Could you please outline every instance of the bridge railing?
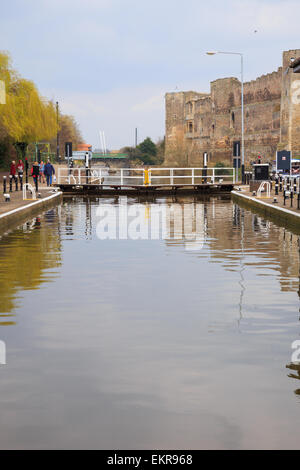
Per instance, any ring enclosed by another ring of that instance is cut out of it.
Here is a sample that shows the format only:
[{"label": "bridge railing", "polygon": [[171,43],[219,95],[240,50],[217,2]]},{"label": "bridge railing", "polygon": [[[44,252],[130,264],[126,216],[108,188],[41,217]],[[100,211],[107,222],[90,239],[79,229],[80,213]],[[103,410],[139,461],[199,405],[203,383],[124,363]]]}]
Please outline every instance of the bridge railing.
[{"label": "bridge railing", "polygon": [[114,186],[136,186],[144,184],[144,168],[105,168],[93,167],[88,169],[84,168],[58,168],[58,177],[57,184],[85,185],[86,184],[91,185]]},{"label": "bridge railing", "polygon": [[93,167],[88,169],[84,168],[58,168],[58,178],[57,183],[61,185],[65,184],[78,185],[126,186],[124,187],[141,186],[193,186],[205,184],[235,184],[235,168],[132,168],[105,168]]},{"label": "bridge railing", "polygon": [[235,168],[149,168],[149,185],[170,186],[176,185],[185,186],[207,184],[217,184],[222,183],[235,184]]}]

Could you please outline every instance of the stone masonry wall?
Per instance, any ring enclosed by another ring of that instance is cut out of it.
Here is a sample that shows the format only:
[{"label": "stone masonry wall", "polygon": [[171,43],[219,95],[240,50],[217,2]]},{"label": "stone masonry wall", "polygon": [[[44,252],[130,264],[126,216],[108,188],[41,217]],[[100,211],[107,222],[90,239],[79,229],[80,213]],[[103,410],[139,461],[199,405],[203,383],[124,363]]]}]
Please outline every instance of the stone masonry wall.
[{"label": "stone masonry wall", "polygon": [[[241,83],[237,78],[231,77],[212,81],[210,94],[192,92],[166,93],[166,147],[165,164],[172,166],[203,166],[203,153],[208,151],[210,164],[220,161],[232,166],[233,145],[234,141],[241,141]],[[261,154],[264,162],[275,160],[276,150],[282,148],[287,148],[300,153],[300,81],[292,71],[285,73],[292,56],[296,57],[300,56],[300,50],[283,52],[283,67],[272,73],[265,75],[244,84],[245,161],[246,167]]]}]

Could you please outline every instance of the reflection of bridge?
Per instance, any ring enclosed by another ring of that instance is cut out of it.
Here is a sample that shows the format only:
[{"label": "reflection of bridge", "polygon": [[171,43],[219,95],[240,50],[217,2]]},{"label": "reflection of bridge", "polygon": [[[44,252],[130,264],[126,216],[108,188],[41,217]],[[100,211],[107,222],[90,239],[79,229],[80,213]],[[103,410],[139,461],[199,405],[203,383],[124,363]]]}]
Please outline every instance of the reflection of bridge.
[{"label": "reflection of bridge", "polygon": [[58,173],[58,179],[57,183],[64,192],[103,192],[107,193],[110,191],[123,193],[125,192],[130,193],[153,192],[155,191],[173,193],[178,191],[201,192],[209,192],[232,191],[235,181],[235,168],[150,168],[146,169],[142,168],[105,168],[93,167],[91,168],[59,168]]}]

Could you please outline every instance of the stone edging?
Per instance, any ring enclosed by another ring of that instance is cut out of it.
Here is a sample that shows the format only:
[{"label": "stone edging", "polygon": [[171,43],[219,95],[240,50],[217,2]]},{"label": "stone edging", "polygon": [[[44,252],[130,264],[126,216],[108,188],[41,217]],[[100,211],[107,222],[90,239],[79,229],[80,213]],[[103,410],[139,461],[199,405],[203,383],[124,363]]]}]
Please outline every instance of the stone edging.
[{"label": "stone edging", "polygon": [[57,193],[42,199],[33,202],[29,204],[22,206],[0,215],[0,231],[16,226],[25,222],[31,217],[33,217],[38,214],[41,210],[50,206],[57,200],[62,199],[62,192],[57,192]]},{"label": "stone edging", "polygon": [[265,202],[246,195],[239,191],[232,191],[231,194],[242,199],[247,201],[252,207],[257,207],[269,214],[277,216],[283,219],[288,219],[298,223],[300,222],[300,214],[292,211],[288,209],[269,204]]}]

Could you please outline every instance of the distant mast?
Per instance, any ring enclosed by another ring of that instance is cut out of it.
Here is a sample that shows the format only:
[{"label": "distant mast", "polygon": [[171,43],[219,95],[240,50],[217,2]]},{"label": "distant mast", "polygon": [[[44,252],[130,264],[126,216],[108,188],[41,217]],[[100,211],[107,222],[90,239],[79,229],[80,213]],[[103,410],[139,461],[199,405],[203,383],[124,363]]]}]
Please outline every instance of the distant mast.
[{"label": "distant mast", "polygon": [[100,139],[100,146],[102,150],[103,155],[106,155],[107,151],[106,153],[106,144],[105,135],[104,131],[99,130],[101,131],[99,131]]}]

